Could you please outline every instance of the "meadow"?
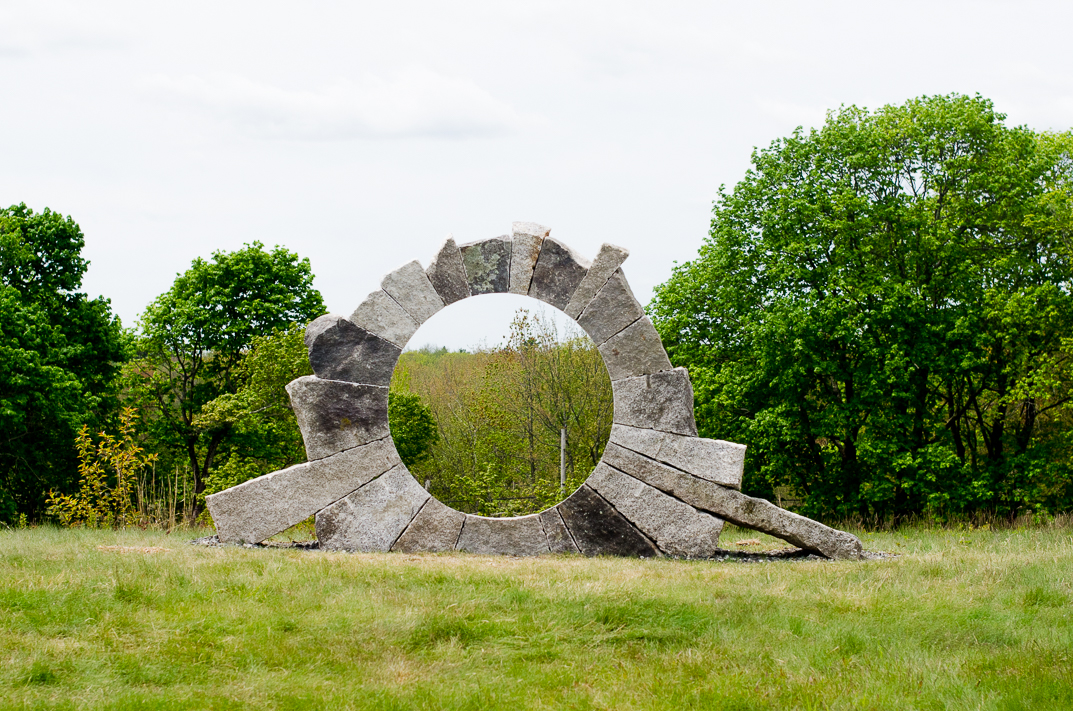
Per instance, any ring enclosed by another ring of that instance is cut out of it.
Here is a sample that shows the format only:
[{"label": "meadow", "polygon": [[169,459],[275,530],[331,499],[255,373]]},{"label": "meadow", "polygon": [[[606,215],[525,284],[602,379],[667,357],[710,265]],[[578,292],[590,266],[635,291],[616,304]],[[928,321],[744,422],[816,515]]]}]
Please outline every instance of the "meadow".
[{"label": "meadow", "polygon": [[[346,554],[288,549],[211,548],[187,545],[198,532],[67,530],[45,527],[0,532],[0,707],[56,709],[316,709],[1048,709],[1073,708],[1073,528],[1068,523],[1012,529],[917,527],[860,534],[868,549],[896,553],[897,557],[856,563],[801,560],[758,563],[556,557],[526,559],[467,555]],[[723,545],[756,538],[760,548],[775,548],[774,540],[730,528]]]}]

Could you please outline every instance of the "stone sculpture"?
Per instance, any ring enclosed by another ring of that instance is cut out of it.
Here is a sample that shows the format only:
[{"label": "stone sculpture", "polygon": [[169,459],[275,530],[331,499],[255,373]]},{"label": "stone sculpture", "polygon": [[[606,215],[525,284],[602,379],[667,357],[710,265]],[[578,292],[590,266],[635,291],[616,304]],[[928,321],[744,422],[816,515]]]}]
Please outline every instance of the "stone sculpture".
[{"label": "stone sculpture", "polygon": [[[858,538],[739,492],[746,448],[742,445],[698,437],[693,411],[693,394],[687,370],[672,366],[655,329],[631,291],[621,266],[629,252],[605,243],[591,263],[548,234],[548,228],[532,223],[514,223],[511,235],[460,245],[448,236],[426,271],[415,260],[388,274],[349,318],[326,314],[307,326],[306,343],[314,375],[296,379],[287,387],[310,460],[208,496],[207,503],[222,543],[258,543],[314,514],[320,547],[340,550],[429,552],[459,550],[488,554],[531,555],[554,553],[656,557],[708,558],[718,554],[718,539],[725,520],[778,537],[831,559],[857,559],[863,552]],[[508,518],[489,518],[455,511],[430,495],[407,471],[392,443],[387,418],[387,390],[395,364],[406,342],[423,322],[446,306],[473,295],[502,292],[529,295],[562,310],[577,321],[596,343],[611,376],[614,399],[614,425],[603,458],[587,481],[561,503],[538,514]]]}]

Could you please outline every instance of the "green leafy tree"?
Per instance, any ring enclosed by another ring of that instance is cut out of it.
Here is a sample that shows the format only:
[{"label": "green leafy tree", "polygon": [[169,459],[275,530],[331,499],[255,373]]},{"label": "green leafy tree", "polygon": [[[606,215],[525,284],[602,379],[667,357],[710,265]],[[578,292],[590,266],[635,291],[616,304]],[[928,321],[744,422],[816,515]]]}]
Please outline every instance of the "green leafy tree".
[{"label": "green leafy tree", "polygon": [[[248,375],[241,366],[255,339],[297,324],[303,325],[325,311],[320,293],[312,287],[313,275],[308,261],[279,246],[268,252],[257,242],[233,252],[215,252],[211,260],[196,259],[188,270],[177,277],[171,289],[156,299],[143,314],[140,322],[139,357],[131,363],[127,373],[131,397],[146,416],[149,431],[174,462],[183,461],[191,473],[195,492],[201,496],[218,458],[229,454],[229,449],[249,433],[219,411],[227,404],[219,402],[212,416],[201,416],[207,404],[238,392]],[[247,392],[254,399],[259,393]]]},{"label": "green leafy tree", "polygon": [[677,267],[671,279],[659,287],[650,311],[675,364],[691,369],[701,434],[739,440],[751,446],[745,486],[760,495],[784,484],[804,494],[812,514],[898,516],[926,510],[966,511],[983,508],[1014,513],[1020,507],[1064,508],[1073,504],[1070,461],[1055,427],[1070,404],[1071,363],[1068,340],[1072,324],[1070,222],[1073,137],[1009,127],[985,98],[953,95],[922,98],[871,112],[851,106],[829,114],[824,127],[795,134],[753,154],[752,167],[732,192],[719,192],[709,235],[696,260]]},{"label": "green leafy tree", "polygon": [[79,482],[74,441],[81,425],[102,426],[118,411],[116,376],[126,354],[119,319],[113,316],[106,298],[90,299],[78,290],[89,263],[80,256],[85,238],[75,221],[47,209],[38,214],[22,204],[0,210],[0,520],[8,520],[18,513],[33,517],[43,514],[48,491],[68,492]]},{"label": "green leafy tree", "polygon": [[393,390],[389,393],[388,412],[389,424],[394,444],[404,464],[410,468],[427,458],[431,448],[439,439],[438,428],[431,410],[417,394]]}]

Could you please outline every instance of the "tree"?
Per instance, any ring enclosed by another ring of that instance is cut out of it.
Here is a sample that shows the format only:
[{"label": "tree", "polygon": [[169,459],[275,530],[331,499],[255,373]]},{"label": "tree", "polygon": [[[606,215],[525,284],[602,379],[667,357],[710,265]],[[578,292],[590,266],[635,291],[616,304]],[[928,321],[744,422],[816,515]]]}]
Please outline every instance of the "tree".
[{"label": "tree", "polygon": [[219,455],[242,433],[228,417],[201,417],[203,408],[221,396],[237,393],[244,380],[240,366],[256,338],[311,320],[324,312],[322,297],[312,286],[313,276],[308,261],[279,246],[268,252],[256,241],[235,252],[214,252],[211,262],[198,258],[185,273],[178,275],[171,289],[156,299],[140,318],[139,357],[130,364],[127,375],[132,399],[138,401],[154,439],[178,461],[183,459],[190,470],[195,492],[200,495]]},{"label": "tree", "polygon": [[1070,224],[1073,136],[1007,127],[989,100],[952,94],[918,99],[871,113],[853,106],[829,113],[825,126],[778,140],[752,156],[752,167],[731,193],[721,189],[714,206],[711,231],[696,260],[676,267],[672,278],[659,287],[650,311],[674,363],[691,369],[701,434],[739,440],[751,446],[745,485],[759,495],[786,484],[804,494],[812,514],[899,516],[926,510],[969,511],[983,508],[1012,513],[1022,507],[1063,508],[1073,504],[1070,458],[1054,424],[1070,404],[1072,322]]},{"label": "tree", "polygon": [[389,424],[394,444],[404,464],[410,468],[426,459],[431,448],[439,439],[437,425],[431,410],[416,394],[404,391],[392,390],[389,394],[388,410]]},{"label": "tree", "polygon": [[0,210],[0,521],[20,513],[33,517],[43,514],[48,491],[69,492],[78,480],[75,446],[76,433],[82,425],[103,426],[117,411],[116,376],[126,353],[119,320],[112,315],[108,299],[90,299],[78,290],[89,263],[80,256],[85,237],[74,220],[46,209],[39,214],[22,204]]}]

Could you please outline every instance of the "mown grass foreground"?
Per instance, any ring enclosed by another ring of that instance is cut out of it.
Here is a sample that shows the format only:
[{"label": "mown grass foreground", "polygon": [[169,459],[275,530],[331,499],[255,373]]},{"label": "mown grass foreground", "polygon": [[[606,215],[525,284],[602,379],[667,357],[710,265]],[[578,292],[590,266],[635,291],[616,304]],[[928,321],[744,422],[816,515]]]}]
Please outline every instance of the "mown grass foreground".
[{"label": "mown grass foreground", "polygon": [[847,564],[804,560],[755,564],[559,557],[524,559],[463,555],[354,554],[189,546],[190,534],[36,529],[0,532],[2,682],[0,703],[4,708],[515,709],[564,708],[650,709],[788,709],[1032,709],[1073,707],[1073,530],[1066,528],[996,531],[915,530],[863,535],[867,548],[902,554],[894,559]]}]

